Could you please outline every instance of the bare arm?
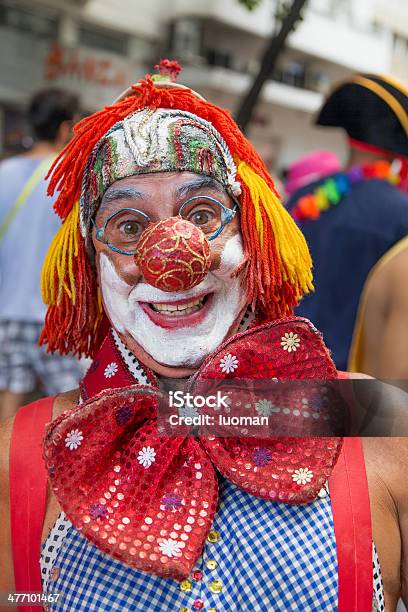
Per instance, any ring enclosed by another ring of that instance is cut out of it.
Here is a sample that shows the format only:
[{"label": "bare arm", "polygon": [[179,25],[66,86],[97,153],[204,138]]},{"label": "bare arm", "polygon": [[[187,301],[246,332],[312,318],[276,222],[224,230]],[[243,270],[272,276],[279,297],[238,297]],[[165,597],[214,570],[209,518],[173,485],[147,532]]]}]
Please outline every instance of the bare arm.
[{"label": "bare arm", "polygon": [[365,321],[364,348],[364,371],[377,378],[407,380],[408,374],[408,248],[397,255],[372,277],[367,288],[367,305]]},{"label": "bare arm", "polygon": [[396,281],[391,290],[389,310],[385,323],[383,344],[379,360],[377,377],[386,379],[391,378],[402,380],[408,380],[408,276],[401,278],[398,284]]},{"label": "bare arm", "polygon": [[[0,423],[0,548],[1,552],[0,559],[0,592],[15,592],[15,587],[13,562],[11,540],[10,517],[9,482],[9,463],[10,443],[14,419]],[[50,529],[54,523],[60,511],[56,498],[49,492],[47,502],[46,514],[43,527],[42,541],[44,541]],[[53,416],[54,418],[77,403],[78,399],[78,389],[61,395],[54,401],[53,410]],[[14,608],[0,606],[0,612],[11,612]]]},{"label": "bare arm", "polygon": [[408,541],[408,490],[406,474],[408,467],[408,438],[364,438],[363,442],[370,496],[370,501],[374,542],[378,552],[385,596],[385,609],[390,612],[396,610],[398,600],[401,596],[406,606],[408,601],[407,583]]},{"label": "bare arm", "polygon": [[402,544],[401,567],[401,597],[406,607],[408,608],[408,482],[407,478],[408,462],[408,439],[405,439],[405,450],[400,456],[400,475],[401,479],[396,496],[398,513]]},{"label": "bare arm", "polygon": [[[11,541],[10,518],[9,489],[9,454],[11,435],[14,419],[11,419],[0,424],[0,527],[0,547],[1,551],[0,562],[0,592],[14,592],[15,588]],[[9,612],[15,608],[6,607],[0,606],[0,610]]]},{"label": "bare arm", "polygon": [[405,605],[408,606],[408,482],[407,478],[408,464],[408,438],[395,438],[392,440],[388,440],[390,447],[393,447],[392,455],[396,470],[390,470],[390,492],[395,502],[399,527],[401,544],[400,579],[400,595]]}]

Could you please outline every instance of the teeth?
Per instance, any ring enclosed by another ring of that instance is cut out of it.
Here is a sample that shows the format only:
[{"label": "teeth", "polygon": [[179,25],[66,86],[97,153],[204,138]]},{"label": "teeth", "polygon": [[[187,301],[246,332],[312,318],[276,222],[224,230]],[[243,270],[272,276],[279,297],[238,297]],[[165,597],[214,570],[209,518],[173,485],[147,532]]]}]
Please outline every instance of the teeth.
[{"label": "teeth", "polygon": [[152,309],[163,314],[174,316],[178,316],[180,314],[186,315],[195,312],[201,308],[203,303],[204,298],[200,298],[183,304],[175,304],[165,303],[167,304],[159,303],[152,303],[151,305]]}]

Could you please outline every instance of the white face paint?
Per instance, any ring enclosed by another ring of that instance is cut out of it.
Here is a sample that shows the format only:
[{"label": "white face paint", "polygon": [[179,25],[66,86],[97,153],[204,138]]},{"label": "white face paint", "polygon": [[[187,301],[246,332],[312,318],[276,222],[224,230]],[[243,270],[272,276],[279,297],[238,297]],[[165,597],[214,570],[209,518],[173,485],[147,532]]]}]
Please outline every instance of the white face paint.
[{"label": "white face paint", "polygon": [[[127,333],[156,361],[162,364],[175,367],[194,367],[200,364],[206,356],[215,350],[223,341],[245,304],[245,290],[241,287],[239,278],[231,278],[231,275],[243,259],[242,237],[238,234],[228,240],[222,252],[219,269],[209,273],[199,285],[183,292],[165,292],[145,283],[140,282],[135,286],[130,286],[120,278],[110,259],[104,253],[100,254],[101,289],[106,311],[112,324],[119,334]],[[155,324],[141,307],[140,302],[156,302],[169,303],[180,300],[194,298],[210,293],[214,294],[203,318],[198,324],[172,329],[167,329]]]}]

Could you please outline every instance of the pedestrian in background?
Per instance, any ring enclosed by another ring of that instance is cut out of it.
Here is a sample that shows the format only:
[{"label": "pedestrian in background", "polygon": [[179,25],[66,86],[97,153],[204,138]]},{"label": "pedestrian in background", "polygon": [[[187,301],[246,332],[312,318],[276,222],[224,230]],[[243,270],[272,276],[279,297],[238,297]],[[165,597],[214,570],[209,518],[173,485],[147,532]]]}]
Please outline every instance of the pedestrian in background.
[{"label": "pedestrian in background", "polygon": [[288,208],[299,224],[307,240],[314,264],[314,277],[315,293],[304,298],[295,313],[308,318],[323,332],[326,343],[332,351],[337,369],[346,370],[354,325],[361,292],[370,270],[389,249],[408,234],[408,208],[407,183],[408,153],[408,91],[396,82],[376,75],[357,75],[339,85],[327,99],[317,119],[317,125],[342,128],[348,134],[349,158],[346,170],[298,189],[289,199]]},{"label": "pedestrian in background", "polygon": [[76,359],[48,354],[38,344],[46,310],[41,297],[40,282],[41,268],[52,238],[59,229],[59,222],[53,211],[46,193],[47,184],[44,178],[53,160],[71,138],[73,125],[79,117],[79,100],[77,96],[59,89],[48,89],[37,93],[30,102],[28,113],[28,119],[35,140],[32,148],[29,152],[0,161],[0,388],[2,392],[0,404],[0,418],[5,418],[14,414],[20,405],[24,404],[29,394],[37,388],[45,394],[56,394],[76,386],[82,369]]}]

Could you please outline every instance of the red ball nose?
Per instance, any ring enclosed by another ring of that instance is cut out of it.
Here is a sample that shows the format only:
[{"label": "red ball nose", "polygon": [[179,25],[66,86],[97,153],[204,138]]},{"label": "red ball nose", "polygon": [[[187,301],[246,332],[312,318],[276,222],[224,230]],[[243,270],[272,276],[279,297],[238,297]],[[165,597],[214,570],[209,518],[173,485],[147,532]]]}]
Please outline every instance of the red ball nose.
[{"label": "red ball nose", "polygon": [[173,217],[158,222],[148,227],[141,236],[135,258],[146,282],[164,291],[173,292],[187,290],[199,284],[208,273],[210,265],[210,245],[205,235],[197,226],[179,217]]}]

